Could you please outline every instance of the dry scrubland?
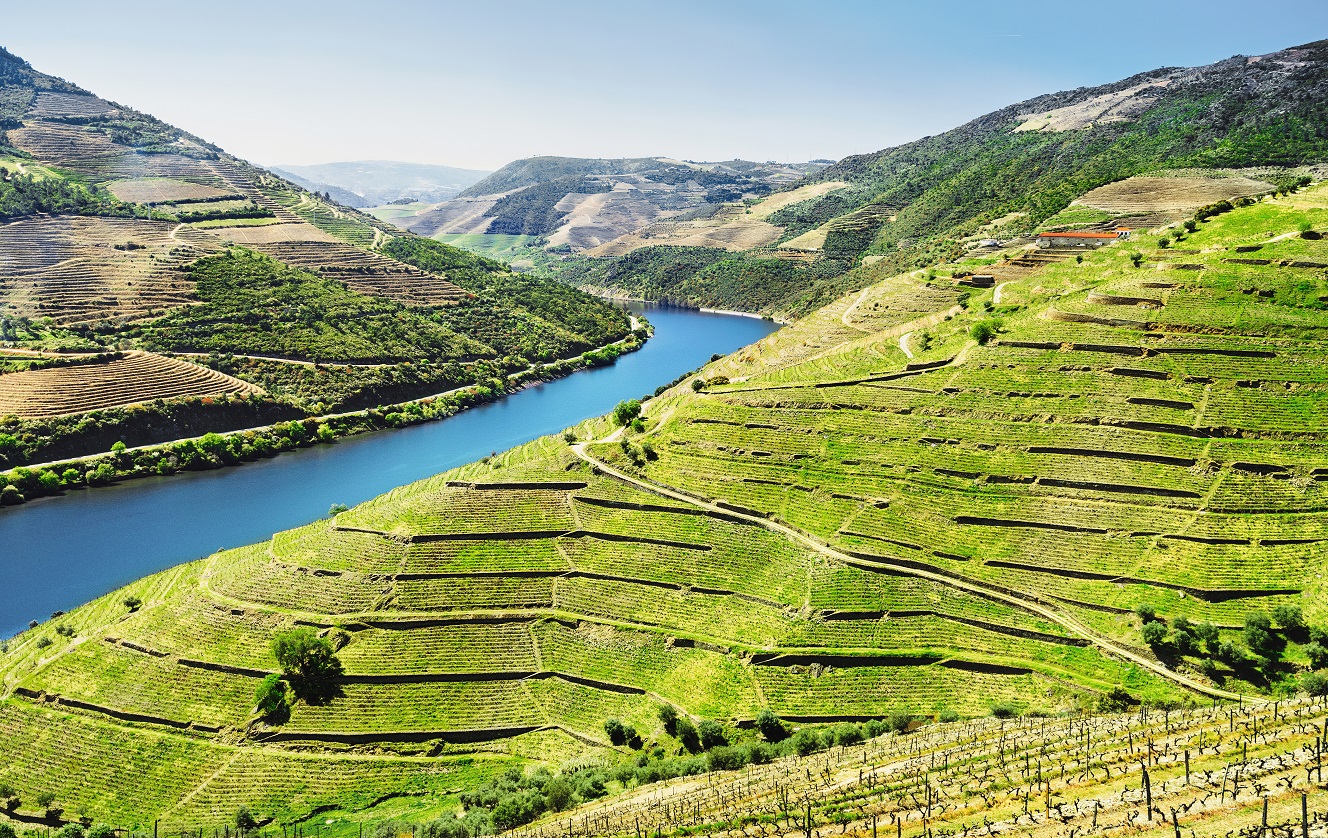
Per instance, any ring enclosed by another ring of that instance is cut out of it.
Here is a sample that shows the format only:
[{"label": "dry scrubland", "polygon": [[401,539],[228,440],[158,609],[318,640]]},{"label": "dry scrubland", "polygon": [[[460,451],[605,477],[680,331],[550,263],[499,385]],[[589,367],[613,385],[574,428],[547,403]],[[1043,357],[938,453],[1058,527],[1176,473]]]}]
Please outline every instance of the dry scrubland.
[{"label": "dry scrubland", "polygon": [[[655,715],[660,704],[734,724],[768,707],[789,721],[828,721],[908,713],[983,717],[997,704],[1019,711],[1079,713],[1122,684],[1135,698],[1173,706],[1269,688],[1257,667],[1154,654],[1131,612],[1147,604],[1167,623],[1209,621],[1236,643],[1247,613],[1298,605],[1314,625],[1328,621],[1323,593],[1325,426],[1323,315],[1328,243],[1298,236],[1300,226],[1328,227],[1324,188],[1219,215],[1172,249],[1138,241],[1140,267],[1122,245],[1041,268],[1002,267],[1000,295],[917,274],[885,279],[704,370],[701,393],[684,385],[648,403],[642,427],[617,431],[600,419],[573,429],[584,444],[550,438],[392,492],[327,520],[148,578],[55,621],[17,637],[0,660],[8,760],[0,774],[28,802],[44,789],[103,820],[163,820],[163,828],[216,824],[242,804],[288,823],[329,804],[373,818],[372,800],[405,790],[440,800],[509,766],[609,753],[602,722],[615,717],[673,748]],[[668,830],[748,816],[795,834],[809,803],[818,830],[831,820],[868,835],[871,813],[913,836],[931,828],[982,833],[982,812],[1003,831],[1148,829],[1138,799],[1143,767],[1150,772],[1157,830],[1172,807],[1197,834],[1249,823],[1257,797],[1270,796],[1274,821],[1291,820],[1325,710],[1306,701],[1136,717],[960,724],[797,762],[643,791],[545,828],[548,835]],[[309,625],[335,639],[347,672],[339,694],[324,704],[297,703],[283,725],[253,716],[254,687],[277,666],[267,648],[276,631]],[[984,345],[970,337],[977,322],[996,332]],[[1288,645],[1286,668],[1304,664],[1297,644]],[[1179,781],[1188,749],[1193,777]]]}]

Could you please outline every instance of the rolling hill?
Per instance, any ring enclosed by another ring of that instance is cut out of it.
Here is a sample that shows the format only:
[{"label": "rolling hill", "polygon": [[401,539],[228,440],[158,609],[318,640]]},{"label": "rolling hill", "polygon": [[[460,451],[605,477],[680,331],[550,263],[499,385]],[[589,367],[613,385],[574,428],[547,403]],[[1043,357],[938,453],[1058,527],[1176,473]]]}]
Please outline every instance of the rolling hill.
[{"label": "rolling hill", "polygon": [[[508,375],[556,375],[583,363],[582,356],[628,339],[632,327],[625,313],[554,280],[513,274],[505,264],[414,236],[232,156],[191,134],[36,70],[16,56],[0,51],[0,405],[0,469],[102,452],[118,441],[132,446],[289,420],[310,420],[333,411],[391,405],[481,382],[500,392]],[[10,472],[6,502],[82,484],[81,467],[67,483],[60,468],[54,481]],[[398,177],[467,177],[463,170],[396,171]],[[145,461],[133,473],[157,467]]]},{"label": "rolling hill", "polygon": [[[975,818],[1055,832],[1219,822],[1244,828],[1269,796],[1274,823],[1290,823],[1320,749],[1321,698],[1265,705],[1262,698],[1328,692],[1328,601],[1324,597],[1324,298],[1328,296],[1328,184],[1223,202],[1103,248],[1008,249],[892,276],[883,261],[860,270],[865,286],[644,403],[471,465],[399,489],[326,520],[149,577],[15,637],[0,657],[7,762],[0,770],[19,817],[43,818],[37,802],[114,823],[212,829],[241,808],[281,824],[331,819],[348,835],[365,821],[434,819],[452,834],[520,825],[551,808],[581,805],[541,834],[634,834],[638,824],[670,834],[830,823],[868,835],[870,816],[895,817],[896,836],[978,829]],[[273,640],[312,649],[305,664],[275,657]],[[937,722],[936,727],[851,748],[860,739]],[[1082,718],[1144,703],[1142,715]]]},{"label": "rolling hill", "polygon": [[[513,244],[461,236],[444,238],[467,247],[506,246],[505,254],[525,259],[576,285],[598,292],[786,316],[807,314],[861,283],[852,269],[864,261],[881,261],[894,272],[957,257],[983,238],[1011,241],[1054,221],[1078,196],[1128,177],[1159,172],[1226,169],[1236,178],[1252,167],[1255,180],[1270,176],[1258,167],[1273,167],[1282,185],[1328,160],[1328,128],[1322,107],[1328,92],[1328,42],[1320,41],[1262,56],[1238,56],[1203,67],[1159,69],[1106,85],[1040,96],[987,114],[951,131],[874,153],[848,157],[790,184],[759,202],[712,202],[702,211],[635,216],[593,238],[562,236],[543,244],[566,244],[572,253],[549,255]],[[411,223],[422,234],[477,232],[468,225],[493,223],[491,205],[475,197],[444,212],[445,224]],[[494,176],[486,192],[523,185],[524,166],[511,164],[511,181]],[[1180,218],[1202,202],[1172,209]],[[576,201],[591,206],[598,198],[587,194]]]}]

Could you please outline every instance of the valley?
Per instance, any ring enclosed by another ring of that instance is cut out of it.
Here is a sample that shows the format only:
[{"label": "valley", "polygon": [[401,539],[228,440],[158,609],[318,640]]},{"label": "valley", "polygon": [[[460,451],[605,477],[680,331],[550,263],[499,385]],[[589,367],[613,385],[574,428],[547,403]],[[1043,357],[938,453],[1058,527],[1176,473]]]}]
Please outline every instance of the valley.
[{"label": "valley", "polygon": [[[368,160],[266,171],[195,135],[0,55],[0,524],[0,838],[277,838],[394,838],[727,836],[951,838],[1116,836],[1284,838],[1328,836],[1328,598],[1323,587],[1328,540],[1328,336],[1328,41],[1033,97],[939,133],[866,154],[798,163],[534,155],[489,171]],[[562,148],[541,93],[505,128]]]}]

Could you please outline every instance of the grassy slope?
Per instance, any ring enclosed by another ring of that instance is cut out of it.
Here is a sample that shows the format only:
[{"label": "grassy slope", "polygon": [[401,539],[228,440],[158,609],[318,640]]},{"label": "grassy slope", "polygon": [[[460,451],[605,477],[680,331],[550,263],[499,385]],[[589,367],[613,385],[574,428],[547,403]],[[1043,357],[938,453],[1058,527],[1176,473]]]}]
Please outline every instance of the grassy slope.
[{"label": "grassy slope", "polygon": [[[248,715],[257,673],[275,666],[265,649],[273,632],[298,621],[347,627],[353,638],[341,654],[352,677],[343,696],[322,707],[296,706],[282,734],[338,752],[327,736],[357,734],[387,749],[392,770],[346,787],[314,776],[298,800],[264,803],[262,813],[294,818],[322,802],[362,808],[364,798],[421,782],[422,754],[477,750],[503,760],[563,758],[573,737],[602,741],[604,719],[618,717],[666,744],[653,710],[663,700],[698,718],[749,719],[763,706],[789,717],[876,717],[900,710],[981,716],[998,700],[1029,710],[1077,711],[1113,684],[1151,701],[1180,702],[1185,691],[1140,667],[1079,644],[1057,623],[1011,605],[877,567],[901,561],[1020,592],[1118,642],[1145,649],[1130,609],[1148,603],[1164,615],[1237,627],[1249,611],[1300,603],[1313,623],[1323,625],[1320,473],[1328,464],[1322,439],[1323,270],[1231,264],[1232,247],[1262,244],[1258,258],[1328,262],[1328,243],[1296,237],[1300,224],[1328,225],[1328,190],[1322,188],[1215,217],[1181,245],[1186,253],[1148,250],[1141,269],[1117,246],[1008,282],[993,313],[990,291],[976,291],[959,310],[956,288],[907,274],[872,286],[705,370],[731,379],[698,394],[683,386],[648,404],[645,434],[588,446],[592,455],[635,475],[765,514],[858,558],[842,562],[746,522],[728,520],[595,474],[561,439],[546,439],[389,493],[336,518],[151,577],[60,619],[75,632],[69,641],[47,624],[14,640],[0,662],[14,758],[0,774],[28,799],[46,787],[91,811],[196,824],[220,815],[187,792],[217,768],[260,757],[277,773],[307,757],[254,745],[269,731]],[[197,767],[110,805],[101,792],[125,763],[156,773],[172,748],[187,750]],[[1218,665],[1213,676],[1231,690],[1285,689],[1304,657],[1294,637],[1280,666]],[[136,728],[96,710],[56,717],[13,690],[20,688],[163,720]],[[86,743],[90,768],[74,784],[54,766],[38,729]],[[908,333],[918,360],[950,363],[905,376],[899,336]],[[967,337],[972,322],[999,318],[1001,333],[985,347]],[[459,731],[487,729],[488,746],[441,744]],[[210,671],[180,664],[181,657],[240,667],[251,674]],[[552,742],[493,729],[555,726]],[[1161,308],[1110,305],[1118,296],[1158,297]],[[585,440],[612,429],[600,419],[574,429]],[[585,680],[486,675],[540,670]],[[1203,270],[1157,270],[1151,262],[1182,260]],[[1170,659],[1196,680],[1199,657]],[[133,614],[118,603],[130,592],[145,600]],[[165,722],[205,725],[185,737]]]}]

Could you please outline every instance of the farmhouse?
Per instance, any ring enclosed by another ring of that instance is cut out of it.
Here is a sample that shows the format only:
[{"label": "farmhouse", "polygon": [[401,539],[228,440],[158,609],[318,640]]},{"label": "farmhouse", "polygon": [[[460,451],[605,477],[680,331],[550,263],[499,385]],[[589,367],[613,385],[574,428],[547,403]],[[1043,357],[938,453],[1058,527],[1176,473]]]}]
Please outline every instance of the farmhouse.
[{"label": "farmhouse", "polygon": [[1040,248],[1091,247],[1100,247],[1117,240],[1129,238],[1131,231],[1127,229],[1117,229],[1109,232],[1083,231],[1055,232],[1046,232],[1038,234],[1035,245]]}]

